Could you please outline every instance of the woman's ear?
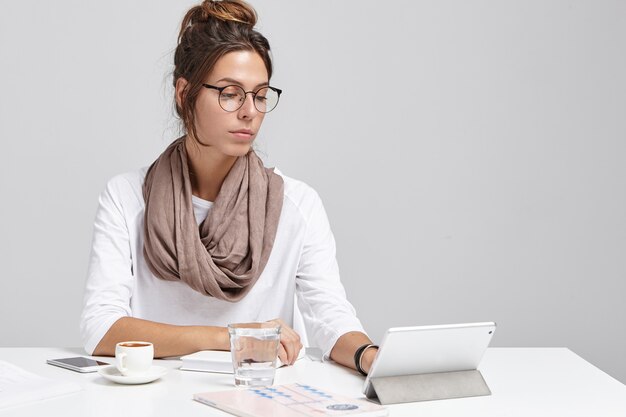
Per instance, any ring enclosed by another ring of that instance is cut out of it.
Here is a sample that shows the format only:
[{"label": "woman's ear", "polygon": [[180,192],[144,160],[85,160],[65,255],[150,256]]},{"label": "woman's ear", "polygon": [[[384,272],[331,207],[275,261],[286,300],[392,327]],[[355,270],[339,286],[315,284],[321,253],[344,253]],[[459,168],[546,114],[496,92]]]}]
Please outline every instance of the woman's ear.
[{"label": "woman's ear", "polygon": [[175,96],[177,107],[182,110],[182,103],[184,96],[186,93],[186,88],[188,84],[187,80],[181,77],[176,80],[175,89]]}]

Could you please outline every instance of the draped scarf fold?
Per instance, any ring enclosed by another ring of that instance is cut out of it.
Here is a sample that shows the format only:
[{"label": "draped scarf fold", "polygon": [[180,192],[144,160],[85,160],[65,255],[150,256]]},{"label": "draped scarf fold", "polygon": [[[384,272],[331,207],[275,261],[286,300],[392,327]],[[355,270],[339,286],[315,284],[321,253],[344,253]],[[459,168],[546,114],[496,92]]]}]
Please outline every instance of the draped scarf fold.
[{"label": "draped scarf fold", "polygon": [[160,279],[171,281],[182,281],[201,294],[232,302],[240,301],[251,289],[263,271],[273,247],[283,202],[284,186],[282,178],[271,169],[267,169],[253,151],[238,158],[224,180],[218,195],[205,220],[199,226],[195,219],[192,201],[192,193],[184,136],[173,142],[148,169],[143,187],[143,195],[145,203],[144,232],[144,255],[151,272]]}]

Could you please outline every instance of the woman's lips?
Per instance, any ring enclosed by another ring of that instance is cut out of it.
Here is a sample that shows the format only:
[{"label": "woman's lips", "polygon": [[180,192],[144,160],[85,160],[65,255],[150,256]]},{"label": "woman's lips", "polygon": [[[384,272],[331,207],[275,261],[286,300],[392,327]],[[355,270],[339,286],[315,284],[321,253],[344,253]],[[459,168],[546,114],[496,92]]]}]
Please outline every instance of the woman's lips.
[{"label": "woman's lips", "polygon": [[230,131],[231,135],[232,134],[237,138],[245,140],[250,140],[254,135],[254,133],[250,130],[244,129],[240,129],[242,130]]}]

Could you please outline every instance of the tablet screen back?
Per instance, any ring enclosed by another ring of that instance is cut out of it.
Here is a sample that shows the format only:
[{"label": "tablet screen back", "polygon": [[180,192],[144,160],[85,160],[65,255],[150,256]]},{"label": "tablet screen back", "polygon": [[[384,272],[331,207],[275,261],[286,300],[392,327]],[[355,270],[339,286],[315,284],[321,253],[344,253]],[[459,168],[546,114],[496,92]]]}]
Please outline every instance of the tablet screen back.
[{"label": "tablet screen back", "polygon": [[495,322],[460,324],[451,325],[406,327],[390,328],[385,335],[382,342],[374,364],[366,381],[366,385],[371,377],[379,377],[470,370],[476,369],[495,331]]}]

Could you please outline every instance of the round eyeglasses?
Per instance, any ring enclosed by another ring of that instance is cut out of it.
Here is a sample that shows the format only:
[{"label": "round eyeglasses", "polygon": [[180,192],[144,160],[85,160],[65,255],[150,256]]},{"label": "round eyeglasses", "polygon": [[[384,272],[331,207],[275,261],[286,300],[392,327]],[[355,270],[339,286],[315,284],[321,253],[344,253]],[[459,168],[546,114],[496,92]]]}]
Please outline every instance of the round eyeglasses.
[{"label": "round eyeglasses", "polygon": [[231,85],[220,87],[207,84],[202,84],[205,88],[212,89],[219,91],[219,104],[222,109],[228,112],[233,112],[239,110],[243,105],[248,94],[252,94],[255,108],[262,113],[267,113],[275,109],[278,103],[282,90],[274,87],[268,86],[260,88],[256,91],[246,91],[241,87],[237,85]]}]

